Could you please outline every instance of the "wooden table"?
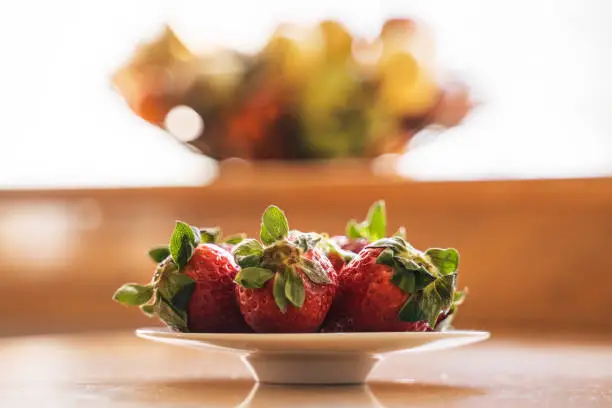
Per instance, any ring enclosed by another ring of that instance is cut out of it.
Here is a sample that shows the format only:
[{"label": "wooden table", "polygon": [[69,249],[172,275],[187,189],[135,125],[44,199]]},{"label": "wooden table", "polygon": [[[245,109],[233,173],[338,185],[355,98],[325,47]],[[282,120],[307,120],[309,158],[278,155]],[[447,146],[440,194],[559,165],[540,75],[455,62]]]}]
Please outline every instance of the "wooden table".
[{"label": "wooden table", "polygon": [[312,387],[256,386],[239,359],[229,354],[178,348],[137,339],[130,333],[99,334],[4,338],[0,340],[0,407],[158,407],[313,407],[323,406],[354,407],[521,407],[612,407],[612,339],[556,340],[532,337],[510,338],[498,335],[488,342],[459,349],[427,354],[403,354],[392,356],[376,368],[367,386]]}]

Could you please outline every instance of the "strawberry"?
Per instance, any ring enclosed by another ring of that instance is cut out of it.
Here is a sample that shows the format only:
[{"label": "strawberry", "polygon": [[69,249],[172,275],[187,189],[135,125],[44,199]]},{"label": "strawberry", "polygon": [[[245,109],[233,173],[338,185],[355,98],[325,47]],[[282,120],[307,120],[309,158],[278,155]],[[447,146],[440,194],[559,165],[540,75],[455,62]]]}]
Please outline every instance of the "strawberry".
[{"label": "strawberry", "polygon": [[236,261],[242,268],[234,280],[238,283],[236,294],[241,312],[246,322],[254,331],[262,333],[303,332],[314,332],[319,329],[331,306],[336,290],[336,273],[328,259],[316,246],[321,238],[318,234],[295,231],[289,232],[287,219],[282,211],[276,206],[269,206],[263,214],[260,237],[261,243],[254,239],[246,239],[233,250]]},{"label": "strawberry", "polygon": [[427,331],[434,327],[440,314],[448,312],[451,307],[455,290],[459,255],[455,249],[442,249],[432,248],[423,253],[410,246],[402,237],[396,236],[379,240],[365,247],[342,271],[339,276],[339,290],[327,320],[324,326],[324,331]]},{"label": "strawberry", "polygon": [[350,220],[346,228],[346,235],[341,235],[322,240],[319,245],[328,257],[334,266],[335,270],[339,273],[346,264],[358,253],[371,242],[384,237],[386,233],[386,225],[385,202],[381,200],[376,202],[370,207],[366,220],[358,223],[354,220]]},{"label": "strawberry", "polygon": [[334,238],[330,238],[325,234],[319,234],[320,239],[317,244],[317,248],[325,254],[328,259],[331,263],[336,273],[340,273],[342,269],[350,260],[354,258],[356,254],[350,251],[342,249],[336,242]]},{"label": "strawberry", "polygon": [[371,242],[367,239],[362,237],[358,237],[350,239],[344,235],[336,236],[331,237],[331,240],[342,249],[348,251],[352,252],[357,254]]},{"label": "strawberry", "polygon": [[156,261],[162,258],[150,283],[146,285],[130,284],[124,285],[115,292],[114,299],[122,304],[139,306],[144,313],[150,316],[156,316],[170,327],[180,332],[241,332],[250,331],[241,315],[235,300],[235,284],[233,280],[240,269],[229,252],[217,245],[200,242],[203,240],[201,230],[181,222],[177,222],[168,247],[156,248],[149,253]]}]

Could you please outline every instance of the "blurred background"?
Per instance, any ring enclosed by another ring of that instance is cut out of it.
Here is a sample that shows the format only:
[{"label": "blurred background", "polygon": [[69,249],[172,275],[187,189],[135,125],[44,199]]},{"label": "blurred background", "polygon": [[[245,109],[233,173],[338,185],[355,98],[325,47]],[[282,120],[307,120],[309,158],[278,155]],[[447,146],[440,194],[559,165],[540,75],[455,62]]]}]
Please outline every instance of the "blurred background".
[{"label": "blurred background", "polygon": [[130,328],[152,322],[111,302],[112,291],[124,281],[147,281],[153,268],[146,256],[147,247],[167,241],[176,218],[203,226],[221,226],[225,232],[258,232],[259,215],[270,202],[284,208],[293,227],[341,233],[348,218],[362,218],[373,200],[386,199],[392,229],[405,224],[408,238],[416,247],[453,246],[462,252],[461,284],[470,287],[470,296],[458,315],[457,326],[505,331],[612,331],[611,261],[607,254],[612,239],[612,3],[602,0],[488,2],[483,0],[451,1],[310,1],[302,3],[227,0],[213,4],[184,1],[95,2],[27,0],[0,4],[0,102],[2,125],[0,145],[0,335]]}]

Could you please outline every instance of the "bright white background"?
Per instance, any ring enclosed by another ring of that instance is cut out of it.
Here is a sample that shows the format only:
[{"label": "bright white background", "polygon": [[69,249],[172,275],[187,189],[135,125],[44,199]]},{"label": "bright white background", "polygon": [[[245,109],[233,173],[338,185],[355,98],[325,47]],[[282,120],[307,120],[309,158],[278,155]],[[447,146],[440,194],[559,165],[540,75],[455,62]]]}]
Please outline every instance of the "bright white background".
[{"label": "bright white background", "polygon": [[87,1],[69,0],[0,1],[0,188],[115,186],[191,185],[204,183],[214,177],[215,163],[193,154],[160,131],[136,118],[110,88],[108,75],[125,60],[138,41],[151,35],[165,22],[170,22],[193,49],[216,44],[249,50],[260,46],[277,22],[287,20],[306,22],[325,17],[339,17],[353,30],[374,36],[385,17],[402,15],[420,18],[431,26],[436,36],[440,63],[468,79],[484,105],[461,126],[446,133],[434,143],[426,143],[406,154],[399,170],[416,179],[460,179],[612,176],[612,2],[605,0],[536,0],[494,1],[480,0],[396,1],[310,0],[306,2],[226,0],[220,2],[128,0]]}]

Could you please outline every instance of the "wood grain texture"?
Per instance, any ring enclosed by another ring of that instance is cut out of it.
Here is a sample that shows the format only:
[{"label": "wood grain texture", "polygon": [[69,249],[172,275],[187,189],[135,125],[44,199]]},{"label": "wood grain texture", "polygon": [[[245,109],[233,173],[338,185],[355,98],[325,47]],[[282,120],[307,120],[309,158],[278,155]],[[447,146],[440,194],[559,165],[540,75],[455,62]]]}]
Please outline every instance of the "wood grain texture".
[{"label": "wood grain texture", "polygon": [[0,364],[10,369],[0,370],[0,404],[5,408],[32,406],[51,407],[144,407],[157,406],[183,408],[190,407],[301,407],[326,406],[387,408],[412,406],[427,407],[554,407],[604,408],[612,405],[612,343],[609,337],[595,340],[546,338],[495,338],[485,343],[452,350],[419,354],[397,354],[376,366],[366,386],[275,386],[254,384],[248,371],[236,355],[162,345],[138,339],[131,333],[97,333],[89,335],[36,336],[0,339]]},{"label": "wood grain texture", "polygon": [[145,254],[149,246],[167,241],[176,218],[202,226],[220,225],[227,233],[242,231],[258,233],[260,214],[268,204],[275,203],[286,211],[291,227],[341,233],[348,218],[362,218],[368,206],[376,199],[386,199],[392,231],[400,225],[406,225],[409,240],[418,248],[454,246],[461,252],[460,284],[470,287],[469,297],[456,322],[464,328],[612,331],[612,295],[612,258],[608,255],[612,240],[612,179],[446,183],[417,183],[372,177],[338,179],[330,176],[295,174],[293,178],[266,179],[254,185],[252,178],[241,184],[222,183],[200,188],[0,192],[0,309],[3,334],[130,327],[150,323],[135,310],[127,310],[109,300],[114,288],[126,281],[147,281],[153,268]]}]

